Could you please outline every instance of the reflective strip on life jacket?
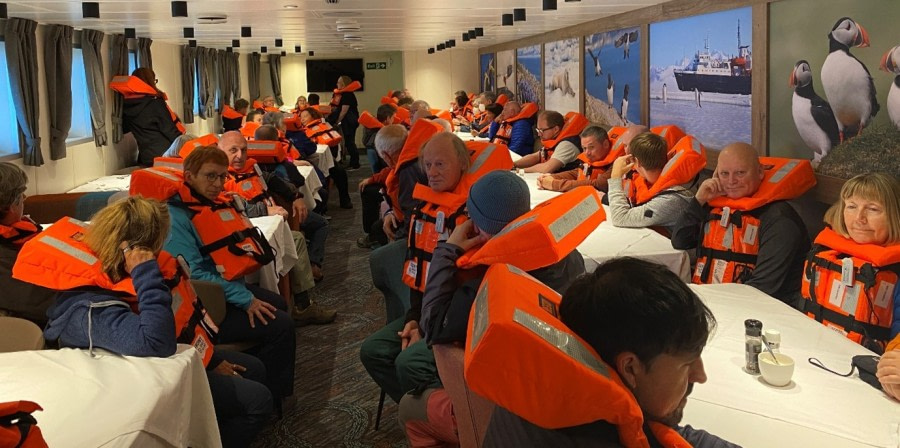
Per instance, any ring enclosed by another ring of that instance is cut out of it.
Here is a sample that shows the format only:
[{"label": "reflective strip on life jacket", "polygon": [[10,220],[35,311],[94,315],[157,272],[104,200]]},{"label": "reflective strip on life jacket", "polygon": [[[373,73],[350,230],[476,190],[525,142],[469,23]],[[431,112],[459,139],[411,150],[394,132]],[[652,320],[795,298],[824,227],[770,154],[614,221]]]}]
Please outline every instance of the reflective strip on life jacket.
[{"label": "reflective strip on life jacket", "polygon": [[41,226],[23,217],[21,220],[16,222],[9,226],[0,225],[0,244],[11,246],[20,246],[41,232]]},{"label": "reflective strip on life jacket", "polygon": [[699,140],[691,136],[686,136],[679,141],[670,153],[669,159],[662,169],[659,177],[653,185],[648,185],[647,180],[635,171],[632,175],[623,182],[623,188],[632,206],[636,206],[646,203],[664,191],[677,186],[687,184],[697,179],[698,174],[706,167],[706,150]]},{"label": "reflective strip on life jacket", "polygon": [[574,250],[595,229],[606,219],[605,211],[601,203],[601,197],[593,187],[581,186],[541,203],[525,214],[510,223],[479,248],[475,248],[464,254],[456,262],[460,268],[469,269],[477,265],[489,265],[497,263],[510,263],[525,271],[531,271],[557,263]]},{"label": "reflective strip on life jacket", "polygon": [[183,159],[179,157],[157,157],[153,159],[153,167],[163,167],[171,169],[179,170],[183,170]]},{"label": "reflective strip on life jacket", "polygon": [[826,227],[817,237],[805,263],[801,291],[804,300],[801,308],[811,317],[852,340],[878,352],[883,350],[890,337],[890,330],[893,320],[894,292],[900,277],[900,243],[886,247],[870,244],[858,244]]},{"label": "reflective strip on life jacket", "polygon": [[216,145],[218,142],[218,137],[214,134],[210,133],[210,134],[205,135],[189,141],[183,144],[179,150],[179,156],[184,159],[195,149],[199,147],[212,146]]},{"label": "reflective strip on life jacket", "polygon": [[265,163],[269,164],[283,162],[288,156],[288,150],[287,145],[280,141],[255,140],[247,142],[247,157],[255,160],[260,163]]},{"label": "reflective strip on life jacket", "polygon": [[[601,420],[617,426],[620,442],[627,447],[650,447],[650,441],[644,430],[644,418],[639,404],[614,369],[603,361],[594,349],[559,320],[560,295],[518,268],[505,264],[497,264],[488,269],[475,300],[470,320],[464,359],[466,384],[474,391],[524,419],[542,428],[557,429],[578,426]],[[665,440],[670,447],[689,447],[680,437],[669,437],[675,430],[659,428],[660,433],[653,438]]]},{"label": "reflective strip on life jacket", "polygon": [[[542,146],[540,153],[541,157],[541,163],[545,162],[551,158],[557,145],[564,140],[570,139],[573,137],[579,137],[582,131],[586,128],[589,123],[585,116],[576,112],[569,112],[565,118],[565,123],[555,138],[548,140],[541,140]],[[580,143],[574,145],[581,150]]]}]

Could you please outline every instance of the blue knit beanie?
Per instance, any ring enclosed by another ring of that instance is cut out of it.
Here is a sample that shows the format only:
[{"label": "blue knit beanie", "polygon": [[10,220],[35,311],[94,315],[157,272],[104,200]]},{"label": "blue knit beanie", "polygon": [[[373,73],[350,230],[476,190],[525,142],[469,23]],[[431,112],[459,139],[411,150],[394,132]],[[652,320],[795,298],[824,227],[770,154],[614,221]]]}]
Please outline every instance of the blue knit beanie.
[{"label": "blue knit beanie", "polygon": [[467,202],[468,215],[481,230],[492,235],[499,233],[505,226],[530,210],[530,193],[526,182],[512,171],[497,170],[488,173],[482,177],[471,187]]}]

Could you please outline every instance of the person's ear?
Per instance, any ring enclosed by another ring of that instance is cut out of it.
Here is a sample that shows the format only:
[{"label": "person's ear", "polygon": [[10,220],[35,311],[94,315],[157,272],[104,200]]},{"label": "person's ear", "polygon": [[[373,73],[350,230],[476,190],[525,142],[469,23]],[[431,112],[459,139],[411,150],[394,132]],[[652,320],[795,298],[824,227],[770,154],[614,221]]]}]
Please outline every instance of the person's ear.
[{"label": "person's ear", "polygon": [[637,355],[631,352],[622,352],[615,357],[615,368],[624,383],[631,389],[635,389],[637,386],[637,376],[643,373],[643,366]]}]

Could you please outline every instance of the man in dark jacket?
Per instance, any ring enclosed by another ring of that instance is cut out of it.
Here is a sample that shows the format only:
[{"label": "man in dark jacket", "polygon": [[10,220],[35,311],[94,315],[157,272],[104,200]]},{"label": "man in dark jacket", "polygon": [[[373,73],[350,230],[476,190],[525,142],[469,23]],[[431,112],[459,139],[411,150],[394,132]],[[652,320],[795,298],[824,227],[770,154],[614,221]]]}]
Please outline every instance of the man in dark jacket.
[{"label": "man in dark jacket", "polygon": [[157,90],[158,95],[146,95],[123,100],[123,132],[132,134],[137,143],[138,151],[138,164],[142,166],[152,166],[154,158],[162,156],[176,138],[184,133],[176,126],[176,121],[166,103],[165,94],[157,89],[153,72],[146,68],[139,68],[132,74]]}]

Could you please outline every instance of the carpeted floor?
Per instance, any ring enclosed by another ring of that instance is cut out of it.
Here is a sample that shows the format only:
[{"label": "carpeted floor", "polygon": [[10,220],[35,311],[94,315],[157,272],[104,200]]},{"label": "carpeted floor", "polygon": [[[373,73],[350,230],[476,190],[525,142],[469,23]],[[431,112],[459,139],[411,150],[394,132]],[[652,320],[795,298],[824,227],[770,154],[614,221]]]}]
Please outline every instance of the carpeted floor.
[{"label": "carpeted floor", "polygon": [[325,279],[310,292],[314,301],[338,310],[337,321],[330,325],[297,328],[296,405],[291,411],[286,409],[284,418],[273,423],[260,434],[254,447],[334,447],[367,448],[406,447],[405,437],[397,421],[397,405],[387,398],[379,430],[374,430],[375,418],[380,390],[368,375],[359,360],[359,348],[362,340],[385,324],[384,298],[372,284],[368,258],[371,250],[357,248],[355,240],[362,235],[360,198],[355,188],[360,180],[371,174],[371,170],[366,166],[359,170],[349,172],[354,209],[346,210],[337,207],[337,191],[332,189],[329,213],[332,217],[324,267]]}]

